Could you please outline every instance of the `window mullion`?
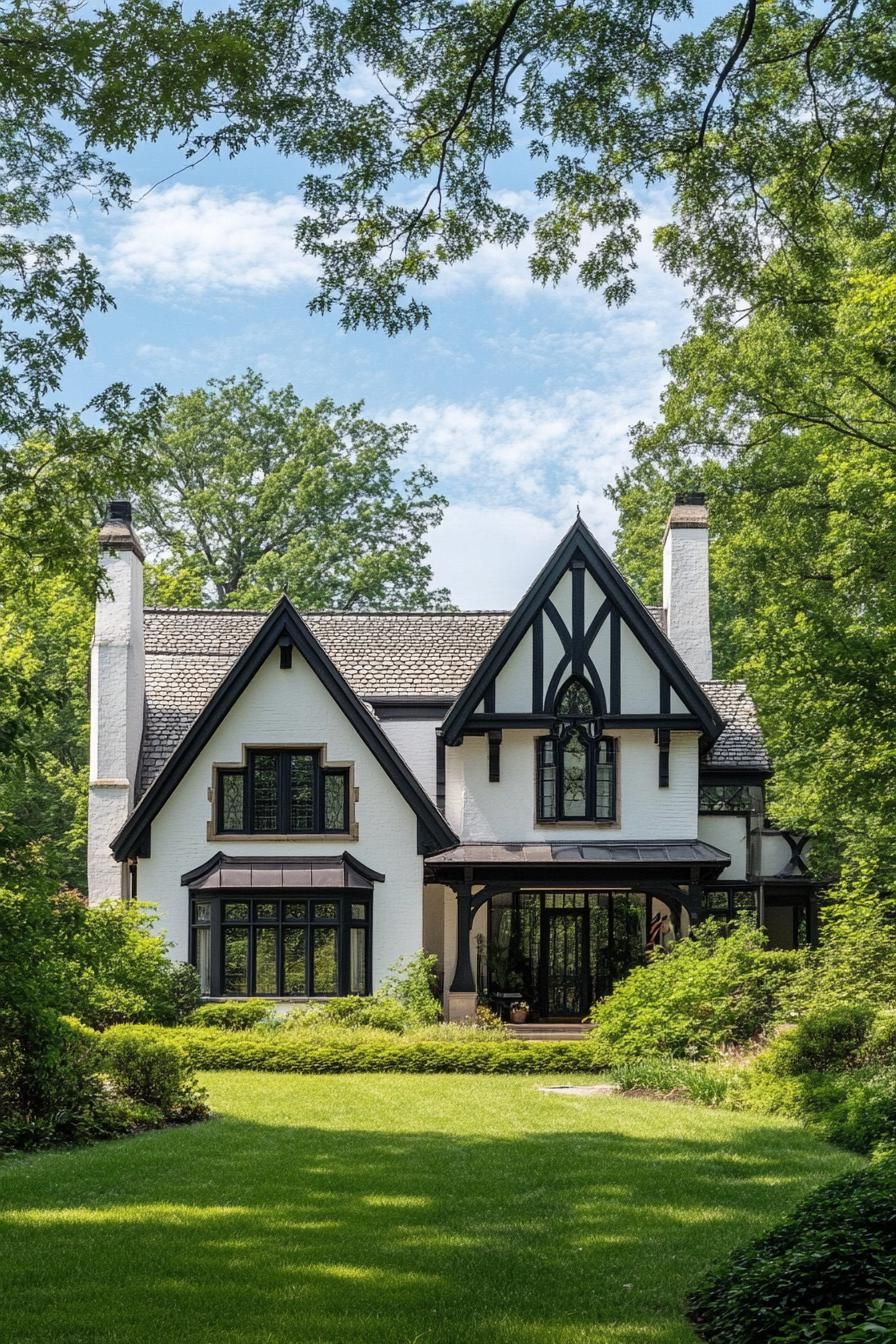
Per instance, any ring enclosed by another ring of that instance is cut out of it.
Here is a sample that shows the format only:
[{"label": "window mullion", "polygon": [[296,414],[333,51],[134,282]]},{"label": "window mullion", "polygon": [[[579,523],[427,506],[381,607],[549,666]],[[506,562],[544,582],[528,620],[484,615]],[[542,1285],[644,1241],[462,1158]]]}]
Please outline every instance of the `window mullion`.
[{"label": "window mullion", "polygon": [[246,773],[245,804],[246,811],[245,824],[246,833],[253,833],[255,812],[254,805],[255,781],[255,753],[249,753],[248,757]]},{"label": "window mullion", "polygon": [[595,820],[597,815],[596,765],[599,748],[599,744],[587,739],[586,744],[586,820]]},{"label": "window mullion", "polygon": [[287,751],[281,751],[278,755],[278,798],[277,802],[278,832],[282,835],[288,834],[290,829],[291,781],[291,764],[292,754]]}]

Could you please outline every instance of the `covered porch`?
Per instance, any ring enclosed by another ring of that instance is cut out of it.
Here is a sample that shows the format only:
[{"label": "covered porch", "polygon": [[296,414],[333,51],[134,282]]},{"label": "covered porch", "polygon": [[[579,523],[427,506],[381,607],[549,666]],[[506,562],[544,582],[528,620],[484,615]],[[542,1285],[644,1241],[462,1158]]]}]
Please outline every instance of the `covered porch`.
[{"label": "covered porch", "polygon": [[643,960],[647,947],[683,936],[702,917],[704,894],[730,862],[730,855],[704,841],[677,842],[522,843],[518,844],[468,843],[431,857],[426,863],[426,881],[447,888],[456,904],[456,916],[444,949],[445,1007],[449,1021],[472,1017],[479,995],[498,1008],[514,1000],[525,999],[535,1020],[580,1020],[595,1000],[610,992],[614,983]]}]

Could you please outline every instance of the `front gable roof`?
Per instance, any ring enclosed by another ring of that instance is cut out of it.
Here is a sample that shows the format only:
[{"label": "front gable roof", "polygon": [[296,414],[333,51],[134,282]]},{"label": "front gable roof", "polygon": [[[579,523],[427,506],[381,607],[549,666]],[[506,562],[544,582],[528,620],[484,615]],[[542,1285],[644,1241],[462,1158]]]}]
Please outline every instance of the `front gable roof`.
[{"label": "front gable roof", "polygon": [[287,597],[283,597],[259,628],[180,741],[111,844],[117,860],[148,852],[150,827],[153,820],[251,680],[275,649],[287,645],[295,648],[321,682],[418,818],[418,849],[425,854],[458,842],[455,835],[369,711],[361,702]]},{"label": "front gable roof", "polygon": [[[724,725],[711,701],[663,633],[651,612],[642,604],[581,519],[577,518],[504,626],[447,715],[441,731],[448,746],[458,743],[469,728],[480,703],[488,703],[496,678],[541,613],[545,611],[556,625],[556,614],[548,600],[568,571],[586,569],[606,596],[605,605],[614,609],[682,702],[708,742],[716,741]],[[533,690],[533,718],[539,713]],[[601,618],[600,612],[592,624],[596,630]],[[582,652],[587,662],[589,650],[586,646]]]}]

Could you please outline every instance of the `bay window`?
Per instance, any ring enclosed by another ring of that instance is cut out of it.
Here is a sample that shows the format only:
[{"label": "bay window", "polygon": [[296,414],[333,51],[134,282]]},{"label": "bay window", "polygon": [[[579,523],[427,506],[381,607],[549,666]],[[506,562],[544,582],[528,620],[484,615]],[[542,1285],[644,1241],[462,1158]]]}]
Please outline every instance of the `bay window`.
[{"label": "bay window", "polygon": [[258,894],[231,892],[209,899],[191,897],[191,955],[205,996],[318,997],[371,993],[371,903],[369,895],[323,893],[319,890],[258,898]]}]

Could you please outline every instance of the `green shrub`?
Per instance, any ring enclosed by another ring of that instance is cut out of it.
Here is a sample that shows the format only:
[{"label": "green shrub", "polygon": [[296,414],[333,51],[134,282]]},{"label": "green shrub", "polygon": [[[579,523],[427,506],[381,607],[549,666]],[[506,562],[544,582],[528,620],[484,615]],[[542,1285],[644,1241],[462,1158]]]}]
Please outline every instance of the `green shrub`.
[{"label": "green shrub", "polygon": [[151,1022],[175,1026],[200,1001],[198,980],[194,968],[168,960],[168,944],[151,930],[157,919],[152,906],[138,902],[109,901],[87,908],[76,893],[67,892],[54,897],[55,943],[63,962],[62,985],[64,1007],[84,1022],[99,1029],[122,1022]]},{"label": "green shrub", "polygon": [[262,999],[245,999],[203,1004],[192,1012],[188,1020],[190,1025],[209,1027],[217,1027],[233,1031],[249,1030],[273,1021],[273,1008],[270,1002]]},{"label": "green shrub", "polygon": [[520,1041],[500,1033],[448,1027],[404,1034],[365,1028],[350,1029],[333,1026],[313,1031],[251,1032],[234,1033],[218,1029],[192,1028],[159,1029],[163,1039],[170,1039],[182,1046],[195,1069],[244,1069],[273,1072],[320,1073],[371,1072],[435,1073],[592,1073],[602,1065],[590,1041],[552,1042]]},{"label": "green shrub", "polygon": [[313,1005],[309,1010],[291,1014],[284,1024],[288,1029],[316,1029],[321,1026],[334,1025],[350,1028],[368,1027],[393,1032],[403,1032],[413,1025],[412,1017],[408,1009],[396,999],[379,994],[371,997],[351,996],[331,999],[323,1003]]},{"label": "green shrub", "polygon": [[865,1070],[847,1074],[838,1080],[840,1096],[830,1099],[827,1105],[816,1111],[816,1119],[825,1137],[857,1152],[869,1153],[879,1146],[893,1147],[896,1142],[896,1068],[892,1067],[875,1071]]},{"label": "green shrub", "polygon": [[441,1007],[436,995],[438,958],[433,954],[427,953],[421,949],[411,957],[398,959],[389,969],[378,991],[378,996],[395,999],[407,1010],[413,1024],[423,1026],[435,1024],[441,1020]]},{"label": "green shrub", "polygon": [[896,917],[896,898],[880,890],[876,872],[859,870],[828,892],[821,908],[819,949],[809,956],[803,969],[793,980],[788,996],[789,1014],[794,1017],[821,1006],[865,1004],[874,1008],[882,1008],[896,1003],[896,939],[893,934]]},{"label": "green shrub", "polygon": [[[876,1335],[823,1334],[816,1331],[825,1324],[821,1313],[839,1311],[853,1329],[884,1311],[883,1302],[892,1301],[896,1255],[896,1159],[889,1157],[858,1173],[847,1174],[816,1192],[773,1232],[737,1251],[721,1269],[714,1272],[691,1296],[690,1316],[701,1338],[714,1344],[805,1344],[805,1340],[841,1344],[848,1338],[872,1340]],[[880,1340],[893,1337],[877,1334]]]},{"label": "green shrub", "polygon": [[205,1113],[204,1095],[197,1086],[190,1061],[177,1041],[157,1028],[136,1026],[121,1026],[108,1029],[100,1039],[100,1051],[103,1067],[120,1092],[135,1101],[154,1108],[167,1120],[197,1118]]},{"label": "green shrub", "polygon": [[673,1099],[686,1099],[694,1103],[713,1107],[724,1105],[731,1087],[732,1069],[718,1063],[682,1060],[669,1056],[649,1056],[639,1060],[620,1060],[613,1063],[609,1070],[611,1078],[625,1091],[647,1091],[664,1095]]},{"label": "green shrub", "polygon": [[642,1059],[652,1054],[709,1058],[719,1046],[746,1043],[775,1021],[782,989],[801,964],[801,953],[767,953],[763,933],[743,923],[730,928],[727,937],[716,921],[707,921],[669,952],[655,954],[646,966],[636,968],[589,1015],[603,1048],[612,1059]]},{"label": "green shrub", "polygon": [[815,1009],[802,1018],[787,1038],[786,1057],[789,1072],[797,1074],[852,1067],[857,1062],[871,1027],[874,1013],[868,1005],[859,1003],[850,1005],[841,1004]]},{"label": "green shrub", "polygon": [[873,1020],[862,1050],[863,1063],[875,1065],[896,1065],[896,1009],[886,1009],[877,1013]]}]

